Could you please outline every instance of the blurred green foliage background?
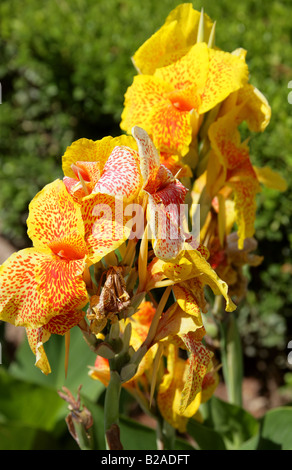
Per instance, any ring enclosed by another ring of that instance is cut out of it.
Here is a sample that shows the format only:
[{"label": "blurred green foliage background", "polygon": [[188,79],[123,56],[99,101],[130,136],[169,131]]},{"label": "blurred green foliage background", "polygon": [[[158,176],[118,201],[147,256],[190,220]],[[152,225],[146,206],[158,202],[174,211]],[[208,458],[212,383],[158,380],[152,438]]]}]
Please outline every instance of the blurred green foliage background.
[{"label": "blurred green foliage background", "polygon": [[[0,79],[2,87],[2,102],[0,109],[0,233],[6,237],[19,249],[30,243],[26,235],[26,221],[29,202],[43,186],[58,177],[62,177],[61,157],[66,147],[80,137],[99,139],[106,135],[117,135],[121,133],[119,126],[125,92],[136,73],[130,58],[139,46],[162,25],[169,12],[181,2],[173,0],[138,2],[134,0],[47,0],[43,3],[36,0],[2,0],[0,6]],[[278,368],[287,368],[287,345],[291,337],[292,313],[291,262],[292,232],[291,228],[292,208],[292,138],[292,104],[288,103],[289,83],[292,79],[292,44],[291,0],[268,1],[260,0],[246,0],[240,3],[229,0],[199,0],[192,3],[195,9],[203,9],[216,23],[216,43],[222,50],[231,51],[239,47],[246,49],[251,82],[267,97],[272,109],[272,119],[266,131],[261,135],[252,136],[250,142],[252,163],[260,166],[269,165],[287,179],[289,188],[284,194],[264,187],[258,198],[258,210],[256,238],[259,242],[259,253],[265,257],[262,266],[249,270],[250,290],[247,299],[239,310],[239,324],[246,356],[256,360],[261,368],[270,355]]]}]

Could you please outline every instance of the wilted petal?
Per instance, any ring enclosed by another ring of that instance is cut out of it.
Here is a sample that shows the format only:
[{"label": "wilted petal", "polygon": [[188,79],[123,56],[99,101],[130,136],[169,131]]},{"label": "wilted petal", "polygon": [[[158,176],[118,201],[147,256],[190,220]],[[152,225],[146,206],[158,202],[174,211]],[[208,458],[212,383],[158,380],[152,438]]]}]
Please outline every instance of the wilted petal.
[{"label": "wilted petal", "polygon": [[46,354],[44,348],[43,344],[50,338],[50,334],[42,328],[33,329],[29,328],[26,328],[26,332],[29,345],[32,351],[36,357],[35,365],[46,375],[47,375],[51,372],[51,368]]}]

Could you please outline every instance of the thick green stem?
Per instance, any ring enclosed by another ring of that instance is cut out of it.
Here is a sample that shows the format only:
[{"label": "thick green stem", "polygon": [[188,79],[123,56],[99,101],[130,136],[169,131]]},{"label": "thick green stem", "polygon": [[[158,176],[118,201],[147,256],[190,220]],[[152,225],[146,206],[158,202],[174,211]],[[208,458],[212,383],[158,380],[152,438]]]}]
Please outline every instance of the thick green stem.
[{"label": "thick green stem", "polygon": [[241,341],[237,326],[235,315],[231,312],[226,319],[220,324],[221,334],[221,348],[223,371],[225,381],[227,388],[229,402],[242,407],[242,391],[243,369],[243,365]]},{"label": "thick green stem", "polygon": [[161,419],[157,418],[156,436],[157,450],[174,450],[175,442],[175,429],[167,422],[161,418]]},{"label": "thick green stem", "polygon": [[106,439],[106,443],[107,449],[112,450],[116,450],[121,449],[121,444],[119,440],[119,409],[121,386],[121,380],[119,375],[117,371],[111,370],[110,375],[110,381],[106,391],[104,407],[104,426]]}]

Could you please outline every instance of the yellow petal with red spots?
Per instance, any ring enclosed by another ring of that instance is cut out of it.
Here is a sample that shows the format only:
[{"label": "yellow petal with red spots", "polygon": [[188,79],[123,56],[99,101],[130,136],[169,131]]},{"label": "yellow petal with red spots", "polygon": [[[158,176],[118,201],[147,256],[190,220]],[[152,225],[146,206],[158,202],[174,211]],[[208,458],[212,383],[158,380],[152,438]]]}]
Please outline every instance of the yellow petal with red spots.
[{"label": "yellow petal with red spots", "polygon": [[[189,100],[185,100],[188,105],[188,110],[194,108],[199,109],[201,102],[200,97],[204,89],[208,77],[209,63],[209,50],[206,43],[198,43],[193,46],[186,55],[184,55],[181,59],[170,65],[156,70],[155,75],[157,77],[172,85],[174,91],[183,93],[183,92],[191,89],[192,93],[186,93]],[[173,98],[171,101],[176,102]]]},{"label": "yellow petal with red spots", "polygon": [[85,240],[88,251],[87,258],[88,262],[93,264],[101,260],[107,254],[113,251],[123,244],[128,238],[131,232],[131,227],[127,225],[128,220],[124,214],[124,205],[122,200],[111,195],[98,193],[84,198],[81,205],[81,209],[85,233]]},{"label": "yellow petal with red spots", "polygon": [[207,373],[204,377],[202,384],[202,395],[201,399],[202,403],[204,403],[208,401],[213,395],[219,383],[219,375],[217,371],[215,370],[211,370],[211,371]]},{"label": "yellow petal with red spots", "polygon": [[26,332],[29,345],[32,351],[36,357],[35,365],[46,375],[51,374],[51,368],[46,354],[44,348],[43,344],[50,338],[50,334],[42,328],[33,329],[31,328],[26,328]]},{"label": "yellow petal with red spots", "polygon": [[233,169],[244,163],[249,157],[249,150],[247,145],[245,142],[241,143],[241,137],[238,128],[237,128],[241,121],[240,114],[241,107],[235,107],[228,113],[216,120],[210,127],[208,133],[212,147],[223,166],[229,169]]},{"label": "yellow petal with red spots", "polygon": [[[194,316],[199,326],[202,326],[202,321],[200,308],[198,304],[195,296],[191,290],[187,288],[187,284],[177,284],[173,286],[173,292],[175,296],[176,301],[183,311],[190,315]],[[201,289],[202,291],[202,286]]]},{"label": "yellow petal with red spots", "polygon": [[83,279],[83,274],[85,266],[85,259],[70,260],[62,259],[58,256],[43,256],[39,261],[38,265],[35,269],[35,276],[38,283],[38,289],[40,301],[54,312],[55,315],[65,312],[69,312],[75,309],[83,308],[88,301],[88,297],[85,283]]},{"label": "yellow petal with red spots", "polygon": [[154,340],[154,342],[165,341],[176,342],[177,344],[181,344],[181,340],[183,336],[191,333],[196,340],[199,341],[202,339],[206,332],[203,325],[202,321],[200,317],[196,317],[186,312],[176,303],[175,303],[162,315],[159,321],[157,329]]},{"label": "yellow petal with red spots", "polygon": [[60,313],[82,308],[86,305],[88,298],[85,284],[82,278],[84,267],[84,260],[64,261],[52,253],[38,251],[32,247],[13,254],[0,268],[0,286],[1,290],[0,311],[0,318],[17,326],[24,326],[30,328],[37,328],[48,323],[52,317]]},{"label": "yellow petal with red spots", "polygon": [[237,100],[237,104],[240,105],[244,102],[244,106],[241,109],[240,117],[241,121],[246,121],[250,130],[254,132],[263,132],[269,123],[271,116],[271,108],[267,100],[263,94],[256,88],[252,84],[247,84],[238,91]]},{"label": "yellow petal with red spots", "polygon": [[194,277],[199,277],[201,283],[209,285],[216,295],[222,294],[226,301],[226,311],[232,311],[237,308],[228,295],[228,285],[222,280],[218,276],[214,270],[213,270],[208,262],[201,254],[198,250],[189,249],[182,253],[172,262],[162,264],[161,268],[166,277],[176,282],[185,281]]},{"label": "yellow petal with red spots", "polygon": [[189,110],[180,110],[167,96],[167,99],[162,99],[149,110],[149,121],[151,122],[151,126],[140,124],[145,128],[149,127],[149,132],[156,146],[160,151],[178,153],[183,157],[188,152],[192,137],[192,133],[191,116]]},{"label": "yellow petal with red spots", "polygon": [[231,172],[228,178],[228,185],[232,187],[234,196],[234,207],[238,229],[238,238],[239,236],[238,245],[239,249],[243,249],[245,239],[253,236],[255,229],[254,225],[256,213],[256,195],[260,190],[260,186],[256,176],[256,174],[249,160],[238,169]]},{"label": "yellow petal with red spots", "polygon": [[76,174],[72,168],[77,162],[93,162],[98,163],[100,172],[102,172],[104,166],[112,150],[117,146],[128,146],[135,149],[135,142],[131,136],[126,136],[122,135],[114,138],[110,136],[104,137],[103,139],[95,141],[84,138],[78,140],[72,143],[66,150],[62,158],[62,167],[65,176],[73,178],[76,178]]},{"label": "yellow petal with red spots", "polygon": [[122,114],[120,127],[129,134],[134,126],[139,126],[146,130],[151,135],[153,126],[150,117],[152,107],[160,104],[169,103],[167,96],[168,93],[173,90],[171,85],[156,77],[145,75],[139,75],[134,77],[133,83],[127,90],[125,96],[124,108]]},{"label": "yellow petal with red spots", "polygon": [[104,166],[101,176],[94,187],[92,193],[101,193],[111,195],[122,198],[126,203],[134,200],[142,186],[142,178],[140,172],[140,164],[138,152],[128,147],[117,146],[113,149],[108,158]]},{"label": "yellow petal with red spots", "polygon": [[69,195],[65,185],[61,180],[57,180],[47,185],[34,197],[29,206],[29,216],[27,220],[28,234],[32,241],[35,247],[46,248],[48,244],[64,237],[73,232],[78,232],[82,237],[84,230],[80,208]]},{"label": "yellow petal with red spots", "polygon": [[181,394],[180,413],[184,413],[202,388],[202,381],[212,365],[212,359],[213,355],[202,343],[195,340],[191,335],[187,334],[182,337],[188,351],[190,351],[189,366],[187,370],[184,387]]},{"label": "yellow petal with red spots", "polygon": [[187,418],[177,413],[179,406],[181,395],[181,391],[183,388],[183,377],[185,370],[185,361],[179,357],[173,345],[170,345],[167,360],[167,368],[163,376],[163,379],[159,386],[157,396],[157,404],[161,414],[166,421],[181,432],[186,432]]},{"label": "yellow petal with red spots", "polygon": [[209,49],[209,64],[208,77],[206,81],[205,87],[201,96],[201,105],[198,110],[200,114],[205,113],[221,102],[233,92],[243,87],[247,83],[248,77],[248,68],[245,62],[240,58],[235,55],[215,49]]}]

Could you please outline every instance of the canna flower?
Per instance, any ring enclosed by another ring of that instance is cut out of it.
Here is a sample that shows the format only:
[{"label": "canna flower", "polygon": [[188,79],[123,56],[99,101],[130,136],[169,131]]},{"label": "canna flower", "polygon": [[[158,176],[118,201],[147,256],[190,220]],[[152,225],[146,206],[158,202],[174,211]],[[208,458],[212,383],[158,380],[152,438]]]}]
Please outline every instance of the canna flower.
[{"label": "canna flower", "polygon": [[80,208],[69,195],[62,181],[56,180],[39,192],[31,202],[29,208],[29,216],[27,221],[28,233],[34,246],[12,254],[0,268],[0,287],[1,291],[0,308],[0,319],[16,326],[22,326],[26,328],[27,335],[30,346],[36,357],[36,365],[47,375],[50,371],[50,367],[42,344],[48,340],[51,334],[58,334],[63,335],[80,322],[84,315],[82,308],[87,304],[88,300],[86,285],[83,278],[86,267],[87,248],[84,238],[84,228]]},{"label": "canna flower", "polygon": [[98,141],[94,141],[87,139],[79,139],[67,148],[62,160],[63,170],[65,175],[63,180],[69,193],[80,206],[85,229],[85,239],[89,250],[88,259],[91,264],[96,263],[109,253],[116,249],[129,237],[130,229],[127,225],[127,219],[124,213],[125,205],[136,201],[142,184],[140,169],[140,162],[135,140],[129,136],[121,136],[116,138],[106,137]]},{"label": "canna flower", "polygon": [[[129,380],[123,382],[123,387],[150,411],[153,405],[154,395],[156,395],[157,406],[163,418],[180,431],[184,433],[188,419],[195,415],[198,411],[200,404],[209,399],[212,395],[218,383],[218,375],[213,371],[212,354],[201,343],[202,335],[192,336],[189,330],[193,325],[185,323],[177,334],[172,325],[167,328],[160,328],[153,343],[148,348],[138,367],[136,374]],[[132,326],[132,333],[130,344],[136,351],[145,343],[151,323],[156,311],[150,302],[145,301],[140,306],[137,312],[128,320]],[[102,382],[107,388],[110,378],[109,360],[97,355],[94,367],[91,368],[90,374],[91,378]],[[186,360],[178,357],[178,345],[188,351],[189,356]],[[166,317],[169,310],[176,311],[178,305],[174,305],[165,313]],[[167,360],[167,368],[162,364]],[[174,317],[178,317],[177,312]]]},{"label": "canna flower", "polygon": [[[257,169],[252,165],[247,141],[241,141],[239,126],[244,120],[251,132],[263,132],[270,121],[271,110],[264,96],[252,85],[248,84],[241,89],[228,97],[222,105],[216,119],[209,127],[208,134],[210,141],[210,148],[206,173],[206,189],[210,201],[218,195],[224,200],[233,198],[236,224],[238,233],[238,247],[242,250],[245,238],[251,238],[254,234],[254,226],[256,211],[256,196],[261,190],[260,181],[261,169]],[[280,182],[275,173],[269,172],[270,179]],[[285,190],[285,185],[281,185],[281,189]],[[220,233],[222,240],[225,233]]]},{"label": "canna flower", "polygon": [[[125,95],[125,100],[121,123],[121,128],[129,133],[134,124],[143,127],[149,134],[159,151],[177,154],[182,157],[188,153],[193,138],[197,135],[204,114],[213,109],[233,92],[244,86],[248,79],[248,71],[247,66],[243,60],[235,54],[227,53],[210,47],[204,42],[196,42],[194,38],[192,45],[186,49],[182,46],[184,53],[173,61],[155,68],[151,74],[149,72],[140,74],[134,77],[133,83],[128,89]],[[154,64],[159,64],[159,60],[154,53]],[[173,22],[173,26],[177,33],[177,23]],[[184,21],[188,17],[183,15]],[[158,51],[159,58],[162,53]],[[146,58],[148,65],[150,59]],[[140,55],[140,63],[142,51]]]},{"label": "canna flower", "polygon": [[206,306],[204,298],[204,289],[207,284],[210,287],[215,295],[223,295],[226,302],[226,311],[233,311],[237,308],[229,296],[227,283],[219,277],[215,271],[208,262],[209,252],[207,248],[201,245],[196,249],[191,249],[186,244],[186,250],[181,252],[176,258],[170,261],[164,261],[156,258],[149,264],[148,269],[146,287],[146,291],[165,285],[172,285],[178,302],[183,309],[192,308],[196,311],[199,309],[206,312]]},{"label": "canna flower", "polygon": [[189,359],[185,360],[179,357],[178,350],[174,345],[169,345],[167,357],[167,368],[158,389],[157,396],[157,404],[162,417],[177,430],[182,433],[187,432],[187,424],[190,418],[201,419],[198,417],[200,405],[210,399],[214,392],[219,382],[219,377],[217,373],[213,368],[212,363],[210,359],[211,355],[204,346],[196,347],[194,354]]},{"label": "canna flower", "polygon": [[[133,63],[135,67],[140,74],[153,75],[156,69],[169,65],[184,56],[187,52],[195,43],[199,41],[208,43],[214,32],[214,24],[208,16],[194,9],[191,3],[185,3],[178,6],[173,10],[168,15],[163,26],[147,40],[136,52],[132,58]],[[202,31],[202,21],[205,26]]]},{"label": "canna flower", "polygon": [[143,182],[142,190],[147,196],[147,218],[153,240],[153,248],[157,257],[165,260],[175,258],[181,250],[187,235],[184,231],[184,227],[182,223],[184,214],[182,209],[187,191],[188,191],[166,166],[160,163],[160,156],[147,132],[137,126],[132,129],[132,133],[137,142],[140,159],[140,165]]}]

